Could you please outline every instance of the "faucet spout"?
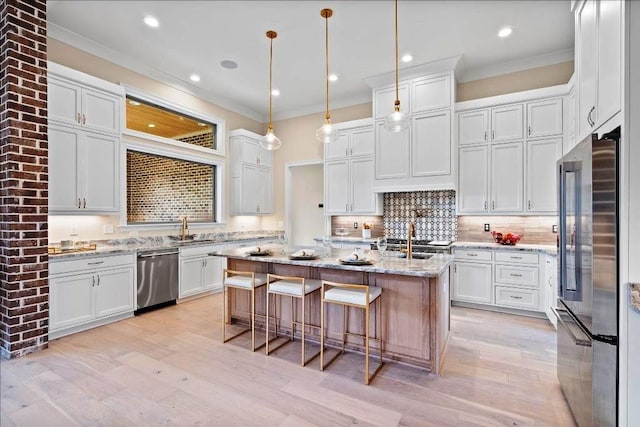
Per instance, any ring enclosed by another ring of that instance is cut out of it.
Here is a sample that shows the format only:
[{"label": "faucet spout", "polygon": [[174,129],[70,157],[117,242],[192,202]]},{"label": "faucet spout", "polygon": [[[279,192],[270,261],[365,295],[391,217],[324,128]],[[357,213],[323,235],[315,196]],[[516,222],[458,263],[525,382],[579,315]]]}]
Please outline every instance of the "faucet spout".
[{"label": "faucet spout", "polygon": [[414,224],[411,220],[408,224],[407,229],[407,259],[409,260],[413,258],[412,255],[412,239],[415,235],[415,226]]},{"label": "faucet spout", "polygon": [[181,230],[181,240],[184,241],[188,232],[188,223],[187,216],[184,216],[182,219]]}]

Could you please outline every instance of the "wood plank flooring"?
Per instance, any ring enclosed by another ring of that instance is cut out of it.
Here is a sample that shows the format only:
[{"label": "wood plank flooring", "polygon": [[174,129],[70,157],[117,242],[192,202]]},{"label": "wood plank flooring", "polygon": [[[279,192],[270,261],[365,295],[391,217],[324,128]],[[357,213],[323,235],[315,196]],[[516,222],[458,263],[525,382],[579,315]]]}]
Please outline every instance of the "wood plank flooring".
[{"label": "wood plank flooring", "polygon": [[[322,373],[317,358],[304,368],[299,366],[299,341],[286,345],[267,358],[262,351],[248,352],[249,334],[221,345],[221,298],[218,294],[155,311],[116,323],[52,341],[47,350],[18,359],[0,362],[0,426],[157,426],[311,426],[315,425],[444,426],[575,426],[555,374],[555,331],[547,321],[456,307],[452,308],[452,335],[441,376],[430,375],[419,369],[387,362],[370,386],[363,385],[364,358],[358,354],[343,354]],[[318,348],[310,346],[309,356]]]}]

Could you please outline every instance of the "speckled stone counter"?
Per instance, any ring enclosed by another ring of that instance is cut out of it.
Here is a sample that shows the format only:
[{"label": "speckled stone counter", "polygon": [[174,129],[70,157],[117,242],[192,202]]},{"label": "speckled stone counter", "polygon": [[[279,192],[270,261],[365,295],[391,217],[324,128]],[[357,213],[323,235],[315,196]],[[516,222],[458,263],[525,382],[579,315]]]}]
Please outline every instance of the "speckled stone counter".
[{"label": "speckled stone counter", "polygon": [[452,244],[452,247],[466,248],[490,249],[520,251],[539,252],[547,253],[553,255],[557,255],[557,247],[554,245],[549,245],[529,244],[519,243],[513,246],[509,245],[503,245],[491,242],[479,242],[457,241]]},{"label": "speckled stone counter", "polygon": [[630,290],[630,300],[631,308],[635,311],[639,313],[640,313],[640,284],[629,284]]},{"label": "speckled stone counter", "polygon": [[[273,247],[273,256],[246,256],[246,249],[217,252],[211,255],[227,257],[227,268],[232,270],[300,277],[340,283],[359,284],[383,288],[379,304],[372,305],[371,316],[379,316],[378,321],[371,320],[371,332],[382,330],[384,342],[383,357],[389,361],[398,361],[425,369],[436,374],[440,372],[450,334],[450,301],[449,270],[454,256],[438,254],[426,260],[410,260],[389,258],[364,266],[343,265],[336,259],[351,253],[350,251],[332,251],[332,257],[313,260],[293,260],[278,252],[279,247]],[[248,323],[249,302],[246,291],[229,288],[227,292],[228,310],[227,322],[239,321],[244,324]],[[343,313],[341,306],[326,303],[327,341],[329,346],[341,346]],[[321,307],[319,290],[308,295],[305,305],[308,324],[319,325]],[[287,298],[278,304],[279,329],[286,335],[292,316],[291,309]],[[363,310],[349,309],[349,331],[353,333],[364,333]],[[265,315],[266,309],[264,285],[256,294],[256,314]],[[347,336],[347,347],[362,351],[362,338]],[[319,331],[310,328],[307,338],[319,340]],[[301,303],[294,305],[295,319],[301,319]],[[378,256],[377,252],[372,251],[370,256]],[[265,318],[257,316],[258,322]]]}]

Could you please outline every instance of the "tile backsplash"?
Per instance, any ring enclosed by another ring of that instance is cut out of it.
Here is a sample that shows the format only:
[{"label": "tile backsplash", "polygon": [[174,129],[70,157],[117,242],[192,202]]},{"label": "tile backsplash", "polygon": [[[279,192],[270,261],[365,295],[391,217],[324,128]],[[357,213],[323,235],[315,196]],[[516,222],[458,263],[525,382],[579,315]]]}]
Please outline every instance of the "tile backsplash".
[{"label": "tile backsplash", "polygon": [[416,239],[425,240],[457,240],[457,225],[455,191],[451,190],[429,191],[385,193],[383,200],[383,223],[386,236],[392,238],[406,238],[408,221],[414,221],[416,228]]},{"label": "tile backsplash", "polygon": [[[345,228],[349,233],[347,237],[362,237],[362,231],[365,223],[371,226],[371,237],[374,238],[379,237],[383,235],[383,223],[382,216],[332,216],[331,221],[332,235],[336,235],[336,228]],[[358,227],[354,229],[354,223],[358,223]]]},{"label": "tile backsplash", "polygon": [[488,223],[492,231],[513,232],[522,235],[521,243],[532,244],[545,244],[556,245],[557,233],[552,233],[552,226],[558,224],[558,217],[554,216],[460,216],[458,219],[458,240],[463,241],[488,242],[493,241],[491,233],[483,231],[483,225]]}]

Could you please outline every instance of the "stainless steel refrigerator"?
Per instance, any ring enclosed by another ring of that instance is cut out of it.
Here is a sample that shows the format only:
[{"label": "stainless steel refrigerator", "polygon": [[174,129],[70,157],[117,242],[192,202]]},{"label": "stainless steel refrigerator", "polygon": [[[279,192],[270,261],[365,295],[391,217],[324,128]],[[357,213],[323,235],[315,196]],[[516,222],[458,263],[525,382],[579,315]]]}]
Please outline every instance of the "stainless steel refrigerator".
[{"label": "stainless steel refrigerator", "polygon": [[619,129],[598,139],[595,135],[581,142],[558,162],[560,211],[559,254],[559,281],[557,306],[555,312],[558,319],[557,358],[557,374],[565,397],[579,427],[604,427],[617,425],[618,357],[618,213],[618,153]]}]

